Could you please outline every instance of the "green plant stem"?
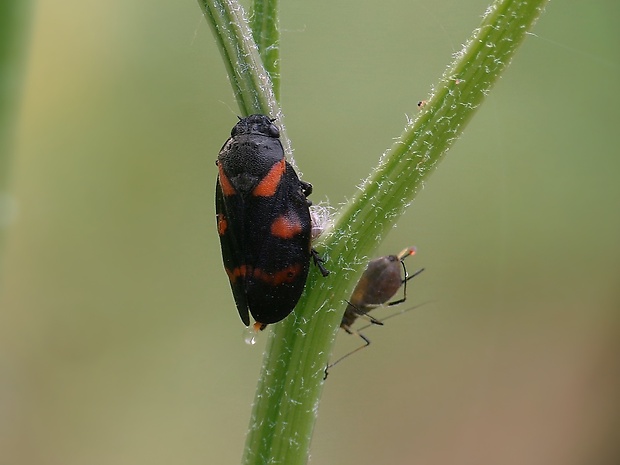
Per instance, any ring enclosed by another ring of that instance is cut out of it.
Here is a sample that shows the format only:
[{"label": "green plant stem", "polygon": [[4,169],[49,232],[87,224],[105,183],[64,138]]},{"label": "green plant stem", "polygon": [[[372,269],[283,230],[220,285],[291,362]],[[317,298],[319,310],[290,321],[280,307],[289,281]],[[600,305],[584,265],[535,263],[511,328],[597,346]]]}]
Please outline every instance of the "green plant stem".
[{"label": "green plant stem", "polygon": [[280,38],[279,31],[278,0],[254,0],[251,11],[251,15],[250,24],[254,40],[258,48],[263,65],[270,76],[275,96],[279,102],[280,84],[280,69],[279,54]]},{"label": "green plant stem", "polygon": [[0,5],[0,282],[2,277],[2,267],[6,229],[11,222],[14,214],[12,199],[9,194],[10,186],[10,174],[12,162],[19,108],[26,67],[27,46],[29,38],[31,15],[33,9],[32,2],[28,0],[1,0]]},{"label": "green plant stem", "polygon": [[[204,12],[211,27],[222,56],[242,117],[258,113],[268,115],[277,119],[280,130],[281,140],[286,154],[295,167],[292,157],[291,144],[287,134],[284,122],[284,116],[277,101],[270,76],[263,63],[243,8],[236,0],[197,0]],[[277,18],[277,14],[263,11],[263,15]],[[278,3],[269,3],[273,8]]]},{"label": "green plant stem", "polygon": [[[393,145],[383,155],[379,163],[351,201],[340,210],[332,229],[326,232],[317,247],[326,257],[333,274],[323,279],[315,269],[311,272],[304,295],[291,316],[274,326],[270,334],[255,399],[243,460],[244,465],[267,464],[301,465],[306,463],[323,385],[324,368],[328,363],[344,308],[343,304],[361,273],[366,260],[380,242],[386,230],[393,226],[424,181],[455,140],[507,65],[542,11],[547,0],[497,0],[488,7],[481,24],[444,74],[423,109]],[[253,92],[263,92],[257,86]],[[230,62],[229,70],[236,65]]]}]

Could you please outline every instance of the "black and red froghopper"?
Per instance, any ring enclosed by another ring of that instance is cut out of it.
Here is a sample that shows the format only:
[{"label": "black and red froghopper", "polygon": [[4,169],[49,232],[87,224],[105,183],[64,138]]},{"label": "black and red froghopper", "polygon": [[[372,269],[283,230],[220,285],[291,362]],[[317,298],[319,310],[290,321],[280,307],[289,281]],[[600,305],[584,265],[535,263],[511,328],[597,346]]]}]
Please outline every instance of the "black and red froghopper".
[{"label": "black and red froghopper", "polygon": [[311,255],[324,277],[328,274],[311,244],[311,222],[308,196],[312,191],[312,185],[300,180],[291,165],[286,161],[278,129],[270,117],[256,114],[241,119],[232,129],[231,136],[220,150],[216,164],[219,172],[216,187],[216,202],[217,224],[225,270],[229,278],[239,315],[246,326],[250,325],[249,312],[255,320],[261,330],[268,324],[279,322],[292,312],[302,293],[307,279]]}]

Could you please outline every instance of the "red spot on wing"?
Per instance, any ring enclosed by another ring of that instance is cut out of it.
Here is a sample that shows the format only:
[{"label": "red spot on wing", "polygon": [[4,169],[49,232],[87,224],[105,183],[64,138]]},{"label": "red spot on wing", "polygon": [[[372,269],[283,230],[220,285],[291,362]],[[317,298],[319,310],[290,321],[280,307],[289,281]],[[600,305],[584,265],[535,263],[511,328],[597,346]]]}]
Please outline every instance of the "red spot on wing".
[{"label": "red spot on wing", "polygon": [[218,233],[221,237],[222,236],[224,235],[226,231],[228,226],[226,217],[222,214],[221,213],[217,215],[217,223]]},{"label": "red spot on wing", "polygon": [[219,164],[219,180],[221,189],[224,196],[231,196],[236,194],[236,191],[232,184],[224,172],[221,164]]},{"label": "red spot on wing", "polygon": [[253,190],[252,195],[263,197],[270,197],[274,195],[282,177],[286,169],[286,162],[284,158],[279,163],[274,164],[267,174]]},{"label": "red spot on wing", "polygon": [[298,263],[278,271],[274,272],[265,272],[262,270],[257,268],[253,270],[253,277],[271,286],[277,286],[284,283],[292,283],[302,271],[302,265]]},{"label": "red spot on wing", "polygon": [[270,231],[273,236],[284,239],[290,239],[302,232],[302,225],[298,217],[291,212],[286,215],[282,215],[275,219],[271,225]]},{"label": "red spot on wing", "polygon": [[235,268],[231,270],[227,268],[226,267],[226,272],[228,276],[231,283],[235,283],[238,278],[245,278],[251,268],[246,265],[242,265],[240,266]]},{"label": "red spot on wing", "polygon": [[244,279],[249,276],[261,281],[271,286],[277,286],[281,284],[294,282],[298,275],[303,271],[302,264],[297,263],[278,271],[272,272],[266,272],[259,268],[253,268],[248,265],[242,265],[231,270],[227,268],[225,269],[231,283],[235,283],[240,278]]}]

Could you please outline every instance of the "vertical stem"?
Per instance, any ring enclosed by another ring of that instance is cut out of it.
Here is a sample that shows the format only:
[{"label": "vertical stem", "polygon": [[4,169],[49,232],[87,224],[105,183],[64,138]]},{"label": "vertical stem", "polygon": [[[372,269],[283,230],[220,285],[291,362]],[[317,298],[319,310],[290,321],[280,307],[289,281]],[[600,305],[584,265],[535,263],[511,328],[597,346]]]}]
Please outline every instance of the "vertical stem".
[{"label": "vertical stem", "polygon": [[263,64],[271,79],[275,96],[278,101],[280,100],[280,73],[279,50],[280,45],[278,0],[254,0],[251,12],[250,24],[254,40],[257,45]]},{"label": "vertical stem", "polygon": [[25,72],[26,56],[32,9],[32,2],[27,0],[2,0],[0,4],[0,271],[2,267],[4,246],[6,229],[13,215],[12,198],[9,193],[10,174],[18,112]]},{"label": "vertical stem", "polygon": [[235,0],[198,0],[211,26],[227,70],[233,90],[243,117],[255,113],[265,114],[277,119],[280,130],[280,138],[288,158],[295,167],[292,157],[291,141],[288,137],[284,123],[284,117],[277,101],[269,74],[264,67],[256,44],[253,39],[243,7]]}]

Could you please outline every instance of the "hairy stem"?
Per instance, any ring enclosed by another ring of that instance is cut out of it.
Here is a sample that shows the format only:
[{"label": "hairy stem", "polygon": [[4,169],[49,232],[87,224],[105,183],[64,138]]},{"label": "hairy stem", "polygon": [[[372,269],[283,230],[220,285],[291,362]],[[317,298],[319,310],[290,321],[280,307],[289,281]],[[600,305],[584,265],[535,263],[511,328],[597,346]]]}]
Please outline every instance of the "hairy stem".
[{"label": "hairy stem", "polygon": [[275,96],[279,102],[280,74],[279,49],[279,35],[278,0],[254,0],[251,11],[251,15],[250,24],[254,40],[257,45],[264,67],[270,76]]}]

